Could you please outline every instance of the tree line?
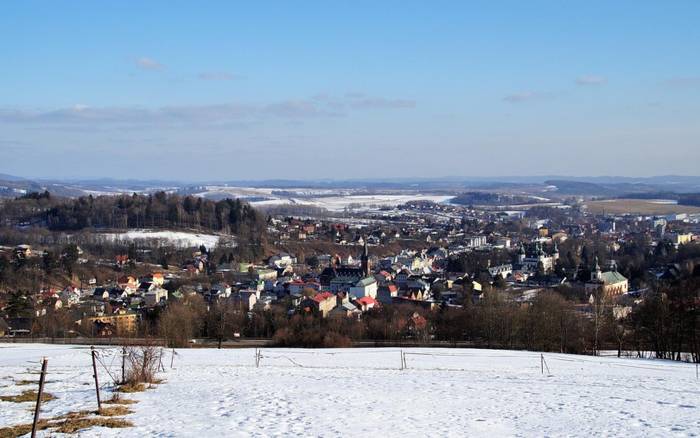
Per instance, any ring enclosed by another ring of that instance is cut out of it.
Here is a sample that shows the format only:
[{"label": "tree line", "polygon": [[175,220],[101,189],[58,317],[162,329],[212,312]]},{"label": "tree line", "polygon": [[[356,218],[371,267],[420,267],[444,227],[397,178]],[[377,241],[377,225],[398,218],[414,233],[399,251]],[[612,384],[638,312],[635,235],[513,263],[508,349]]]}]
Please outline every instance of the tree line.
[{"label": "tree line", "polygon": [[265,217],[247,203],[237,199],[228,199],[214,201],[192,196],[181,196],[160,191],[152,194],[138,194],[114,196],[85,196],[73,199],[52,197],[48,192],[40,194],[28,194],[22,197],[4,202],[0,211],[0,224],[9,225],[40,225],[54,231],[75,231],[90,228],[109,228],[118,229],[141,228],[194,228],[236,234],[243,232],[265,232]]}]

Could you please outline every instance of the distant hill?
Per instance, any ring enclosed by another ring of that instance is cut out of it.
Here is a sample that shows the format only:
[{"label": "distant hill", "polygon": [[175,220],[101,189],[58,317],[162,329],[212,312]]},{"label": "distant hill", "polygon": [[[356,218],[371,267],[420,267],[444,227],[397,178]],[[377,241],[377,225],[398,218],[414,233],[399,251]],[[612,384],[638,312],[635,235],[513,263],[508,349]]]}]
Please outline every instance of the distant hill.
[{"label": "distant hill", "polygon": [[[675,194],[694,191],[695,183],[689,180],[687,185],[674,182],[657,182],[653,183],[649,182],[607,182],[603,183],[575,180],[546,180],[545,184],[556,187],[556,192],[565,195],[595,196],[608,197],[656,198],[659,197],[667,198],[671,194]],[[667,196],[659,196],[664,193]],[[644,181],[651,181],[651,179],[647,179]]]}]

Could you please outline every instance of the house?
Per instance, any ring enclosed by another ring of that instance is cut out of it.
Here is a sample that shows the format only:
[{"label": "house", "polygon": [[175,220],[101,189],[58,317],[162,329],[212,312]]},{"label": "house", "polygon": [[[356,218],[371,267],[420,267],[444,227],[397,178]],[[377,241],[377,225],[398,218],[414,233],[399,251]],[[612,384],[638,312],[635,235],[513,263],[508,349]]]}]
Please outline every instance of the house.
[{"label": "house", "polygon": [[354,301],[354,303],[363,313],[379,305],[379,303],[373,297],[369,296],[364,296]]},{"label": "house", "polygon": [[60,299],[66,307],[71,307],[78,304],[80,302],[81,294],[82,293],[80,289],[76,287],[72,286],[68,286],[62,290],[59,294]]},{"label": "house", "polygon": [[252,269],[252,277],[257,280],[262,280],[264,281],[277,279],[278,273],[276,269]]},{"label": "house", "polygon": [[165,281],[165,277],[163,273],[159,272],[157,272],[152,274],[151,278],[151,282],[155,285],[159,287],[163,286]]},{"label": "house", "polygon": [[209,292],[210,297],[215,298],[227,298],[231,295],[232,291],[231,286],[225,283],[219,283],[212,286]]},{"label": "house", "polygon": [[93,291],[93,298],[102,300],[106,300],[109,299],[109,291],[107,288],[103,287],[96,287]]},{"label": "house", "polygon": [[356,305],[350,302],[349,299],[348,294],[340,293],[336,296],[337,302],[336,307],[331,310],[328,315],[330,317],[359,317],[362,312],[358,309]]},{"label": "house", "polygon": [[317,282],[309,281],[311,282],[306,282],[302,280],[298,279],[287,284],[287,289],[289,294],[300,294],[306,289],[311,289],[319,293],[321,289],[321,284]]},{"label": "house", "polygon": [[31,257],[32,253],[31,246],[26,244],[22,244],[16,246],[13,251],[14,256],[19,259],[25,259]]},{"label": "house", "polygon": [[349,293],[356,297],[363,297],[367,296],[375,299],[377,295],[378,285],[376,279],[373,277],[368,277],[359,281],[353,286],[349,288]]},{"label": "house", "polygon": [[138,314],[124,311],[115,314],[90,317],[83,320],[90,334],[94,336],[132,336],[136,334],[138,326]]},{"label": "house", "polygon": [[129,256],[125,254],[115,255],[115,265],[120,268],[121,268],[127,265],[129,261]]},{"label": "house", "polygon": [[505,279],[513,273],[513,268],[511,264],[505,264],[491,267],[487,268],[489,273],[492,277],[500,276]]},{"label": "house", "polygon": [[278,269],[284,267],[289,266],[295,263],[297,259],[286,253],[279,253],[279,254],[272,256],[268,260],[268,265],[272,268]]},{"label": "house", "polygon": [[136,292],[139,286],[139,283],[136,277],[132,276],[122,276],[117,279],[117,283],[119,287],[125,290],[130,295]]},{"label": "house", "polygon": [[302,300],[300,306],[303,310],[308,312],[313,311],[320,313],[323,318],[326,318],[330,312],[336,307],[337,299],[335,295],[327,291],[316,294],[314,297]]},{"label": "house", "polygon": [[157,305],[164,304],[168,297],[168,290],[158,287],[148,291],[144,295],[144,302],[147,307],[153,307]]},{"label": "house", "polygon": [[398,287],[394,284],[388,284],[385,286],[380,286],[378,289],[376,299],[380,302],[384,304],[390,304],[393,302],[393,298],[396,298],[398,295]]},{"label": "house", "polygon": [[257,302],[260,297],[260,292],[256,289],[242,289],[230,296],[229,301],[235,306],[242,310],[249,310],[253,309]]},{"label": "house", "polygon": [[487,237],[483,235],[475,235],[473,236],[466,236],[464,239],[464,245],[468,248],[477,248],[481,247],[486,246],[487,242]]},{"label": "house", "polygon": [[680,233],[673,232],[665,234],[664,239],[668,241],[676,247],[692,242],[693,238],[693,233]]}]

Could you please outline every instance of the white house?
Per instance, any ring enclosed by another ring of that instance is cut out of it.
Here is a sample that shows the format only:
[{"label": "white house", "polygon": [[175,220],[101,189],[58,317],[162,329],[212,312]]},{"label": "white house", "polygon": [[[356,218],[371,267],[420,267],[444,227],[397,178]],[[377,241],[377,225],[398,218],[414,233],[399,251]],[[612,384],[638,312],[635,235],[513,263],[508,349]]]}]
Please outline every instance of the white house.
[{"label": "white house", "polygon": [[368,296],[374,299],[377,295],[378,285],[376,279],[372,277],[368,277],[359,281],[353,286],[349,290],[349,294],[359,298],[363,297]]}]

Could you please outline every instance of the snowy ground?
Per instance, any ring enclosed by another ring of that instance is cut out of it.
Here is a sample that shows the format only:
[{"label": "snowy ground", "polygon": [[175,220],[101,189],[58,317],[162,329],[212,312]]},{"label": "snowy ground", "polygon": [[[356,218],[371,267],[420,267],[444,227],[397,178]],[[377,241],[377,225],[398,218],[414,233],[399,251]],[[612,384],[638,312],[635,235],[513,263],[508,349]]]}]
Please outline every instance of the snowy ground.
[{"label": "snowy ground", "polygon": [[359,210],[364,210],[383,207],[392,207],[411,201],[430,201],[438,203],[449,202],[455,196],[414,193],[378,194],[373,195],[353,194],[354,190],[334,190],[293,188],[282,190],[267,188],[207,186],[205,191],[195,194],[196,196],[220,198],[227,197],[238,197],[244,199],[248,199],[251,205],[259,207],[281,205],[307,205],[319,207],[335,212],[344,211],[349,205]]},{"label": "snowy ground", "polygon": [[130,241],[137,240],[160,240],[165,241],[173,245],[184,248],[191,247],[196,247],[203,245],[209,248],[214,248],[219,244],[220,237],[216,235],[195,233],[188,232],[170,231],[134,230],[121,233],[105,233],[102,235],[109,239],[114,240]]},{"label": "snowy ground", "polygon": [[[94,429],[81,433],[86,436],[341,436],[697,436],[700,432],[700,383],[696,378],[694,365],[657,361],[544,354],[550,372],[541,373],[540,353],[487,350],[447,349],[405,349],[407,369],[401,370],[401,352],[397,349],[311,350],[263,349],[259,368],[255,367],[254,350],[178,349],[174,369],[170,369],[170,354],[165,355],[166,372],[160,376],[166,380],[155,389],[130,396],[140,401],[128,417],[136,426],[129,429]],[[45,417],[80,409],[94,409],[89,350],[82,346],[0,345],[0,395],[15,394],[28,387],[14,386],[13,380],[34,378],[41,356],[50,357],[47,390],[59,398],[45,404]],[[31,421],[31,403],[20,404],[0,402],[0,426]],[[113,350],[105,349],[103,358],[108,368],[115,370]],[[109,377],[102,367],[99,376],[108,384]]]}]

